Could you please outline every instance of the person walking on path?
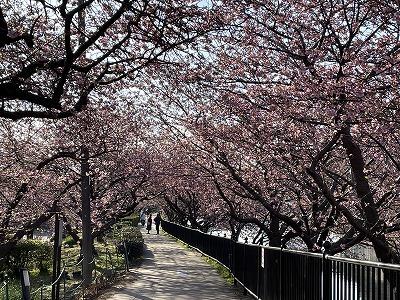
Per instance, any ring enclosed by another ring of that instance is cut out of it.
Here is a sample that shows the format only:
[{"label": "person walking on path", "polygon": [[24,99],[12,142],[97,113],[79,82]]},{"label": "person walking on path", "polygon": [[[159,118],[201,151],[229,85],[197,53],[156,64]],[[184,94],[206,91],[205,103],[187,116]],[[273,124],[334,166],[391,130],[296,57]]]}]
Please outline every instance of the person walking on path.
[{"label": "person walking on path", "polygon": [[149,234],[152,226],[152,216],[150,213],[149,216],[147,220],[147,225],[146,230],[147,228],[147,234]]},{"label": "person walking on path", "polygon": [[146,218],[145,213],[146,212],[142,211],[140,217],[140,222],[143,228],[145,226]]},{"label": "person walking on path", "polygon": [[161,222],[162,218],[161,220],[160,212],[159,214],[158,212],[154,220],[155,222],[157,234],[159,234],[159,229]]}]

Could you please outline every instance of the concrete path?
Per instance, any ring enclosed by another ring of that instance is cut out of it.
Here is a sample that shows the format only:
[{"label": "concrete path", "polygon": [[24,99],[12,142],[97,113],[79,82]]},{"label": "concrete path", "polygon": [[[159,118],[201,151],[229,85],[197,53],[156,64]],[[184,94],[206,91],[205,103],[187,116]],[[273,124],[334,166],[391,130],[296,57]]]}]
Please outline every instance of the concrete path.
[{"label": "concrete path", "polygon": [[122,284],[113,288],[97,299],[102,300],[129,300],[133,299],[148,300],[192,300],[197,299],[202,300],[233,299],[244,299],[248,300],[253,299],[247,296],[243,296],[239,290],[228,286],[215,270],[202,259],[200,254],[194,251],[185,248],[170,237],[163,234],[155,235],[154,231],[150,234],[146,234],[144,230],[142,231],[145,241],[145,251],[143,264],[137,269],[131,269],[135,274],[136,279],[131,281],[126,281]]}]

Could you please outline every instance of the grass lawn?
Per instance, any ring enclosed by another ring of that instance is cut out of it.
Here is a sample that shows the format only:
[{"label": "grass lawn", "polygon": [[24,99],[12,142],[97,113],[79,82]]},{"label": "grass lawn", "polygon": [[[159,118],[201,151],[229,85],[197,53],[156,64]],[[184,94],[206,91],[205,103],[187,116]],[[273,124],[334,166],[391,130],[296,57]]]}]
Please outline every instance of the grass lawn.
[{"label": "grass lawn", "polygon": [[[107,235],[102,242],[95,241],[94,246],[96,254],[94,261],[95,267],[93,271],[93,282],[97,283],[96,288],[112,283],[110,277],[114,278],[117,273],[125,270],[125,264],[124,255],[118,253],[115,242],[118,240],[116,236]],[[82,278],[81,279],[80,247],[76,245],[69,247],[64,243],[62,250],[62,264],[61,269],[65,268],[67,276],[61,278],[60,283],[60,298],[62,299],[65,291],[66,299],[73,299],[73,296],[81,293],[80,285]],[[31,285],[30,289],[32,299],[41,299],[41,293],[44,299],[51,299],[51,294],[52,270],[50,269],[47,274],[39,274],[39,270],[30,270],[30,281]],[[21,299],[21,284],[19,279],[10,280],[8,284],[9,299]],[[5,287],[0,292],[0,299],[5,299]],[[138,231],[141,237],[139,230],[133,229],[134,232]],[[105,280],[103,275],[106,275],[107,280]],[[0,282],[0,288],[4,285]]]}]

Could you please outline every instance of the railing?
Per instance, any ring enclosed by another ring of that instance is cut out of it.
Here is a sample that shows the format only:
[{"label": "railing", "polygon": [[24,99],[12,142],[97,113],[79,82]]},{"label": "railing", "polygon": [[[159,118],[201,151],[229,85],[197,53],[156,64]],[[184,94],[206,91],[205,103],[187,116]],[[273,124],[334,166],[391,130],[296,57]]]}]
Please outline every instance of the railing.
[{"label": "railing", "polygon": [[[62,262],[62,268],[58,276],[55,281],[51,283],[46,285],[42,281],[40,287],[30,293],[31,299],[33,300],[38,299],[42,300],[47,298],[46,296],[52,291],[53,286],[63,284],[62,293],[59,299],[69,299],[69,295],[73,296],[79,293],[79,289],[81,288],[83,280],[82,280],[73,287],[68,289],[66,285],[66,268],[73,268],[81,265],[83,261],[83,257],[79,261],[70,265],[66,265],[64,259]],[[95,259],[94,257],[90,264],[95,264]],[[81,292],[83,293],[83,288]]]},{"label": "railing", "polygon": [[251,294],[258,299],[267,300],[400,300],[400,265],[394,265],[354,260],[319,254],[239,243],[223,237],[214,236],[163,220],[162,227],[166,232],[214,259],[228,268],[236,280]]},{"label": "railing", "polygon": [[[82,285],[83,283],[83,279],[75,283],[71,286],[67,286],[67,269],[72,269],[72,268],[80,270],[84,258],[80,258],[78,262],[67,265],[63,259],[62,268],[58,276],[55,281],[45,285],[42,281],[39,287],[29,293],[32,300],[38,300],[49,299],[51,292],[53,286],[58,284],[62,286],[60,295],[58,299],[75,299],[76,295],[80,294],[82,299],[85,299],[85,290]],[[104,254],[105,256],[105,268],[102,270],[97,270],[96,265],[96,257],[94,256],[92,261],[89,263],[93,265],[93,282],[96,282],[95,288],[99,280],[106,280],[111,277],[115,276],[115,275],[119,269],[121,269],[116,266],[121,264],[120,260],[118,251],[115,258],[107,247]],[[9,291],[10,280],[6,277],[4,281],[0,283],[0,300],[7,300],[15,299],[16,295],[10,298]],[[122,258],[124,267],[124,269],[129,268],[129,263],[123,260],[127,258],[127,253],[124,253]],[[21,295],[19,295],[17,299],[21,299]],[[67,256],[67,261],[69,260]]]}]

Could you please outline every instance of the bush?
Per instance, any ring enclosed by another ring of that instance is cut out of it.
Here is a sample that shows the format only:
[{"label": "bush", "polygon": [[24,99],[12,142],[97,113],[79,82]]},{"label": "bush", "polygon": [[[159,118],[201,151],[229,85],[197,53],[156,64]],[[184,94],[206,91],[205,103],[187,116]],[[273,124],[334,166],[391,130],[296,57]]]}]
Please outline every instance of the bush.
[{"label": "bush", "polygon": [[77,245],[77,242],[72,238],[73,237],[69,235],[67,236],[66,237],[63,242],[64,242],[64,246],[65,245],[70,248],[71,248],[76,245]]},{"label": "bush", "polygon": [[141,233],[138,228],[134,228],[125,226],[120,228],[118,233],[116,233],[116,244],[118,252],[122,254],[125,254],[124,242],[126,247],[128,258],[131,261],[136,258],[138,258],[142,255],[143,251],[144,241]]},{"label": "bush", "polygon": [[4,269],[3,271],[7,273],[13,273],[18,276],[20,267],[24,267],[32,271],[36,269],[39,270],[39,273],[47,273],[52,265],[52,247],[50,243],[44,241],[28,239],[19,241],[13,251],[5,257],[5,264],[2,264]]},{"label": "bush", "polygon": [[132,214],[131,216],[122,218],[119,223],[120,223],[132,226],[132,227],[136,227],[139,223],[139,215],[137,214]]}]

